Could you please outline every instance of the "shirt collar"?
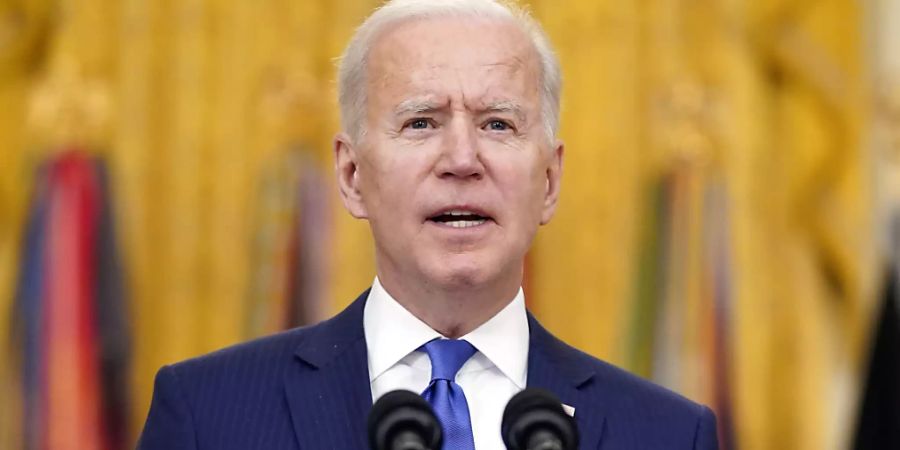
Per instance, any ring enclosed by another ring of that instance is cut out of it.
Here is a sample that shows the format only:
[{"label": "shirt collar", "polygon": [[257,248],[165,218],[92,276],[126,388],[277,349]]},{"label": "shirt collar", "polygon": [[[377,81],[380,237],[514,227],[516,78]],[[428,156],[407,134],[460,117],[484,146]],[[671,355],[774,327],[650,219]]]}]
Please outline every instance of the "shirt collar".
[{"label": "shirt collar", "polygon": [[[370,382],[426,343],[442,336],[403,307],[385,290],[376,276],[364,309],[364,330],[367,346]],[[461,338],[467,340],[508,378],[521,389],[526,385],[529,332],[523,290],[520,288],[513,300],[491,319]]]},{"label": "shirt collar", "polygon": [[364,310],[363,324],[367,347],[370,382],[375,379],[403,358],[434,338],[442,336],[412,314],[401,305],[385,290],[376,276],[372,286]]},{"label": "shirt collar", "polygon": [[468,341],[520,389],[524,389],[526,385],[528,352],[529,348],[529,329],[523,291],[521,287],[512,301],[498,313],[486,322],[471,332],[461,338]]}]

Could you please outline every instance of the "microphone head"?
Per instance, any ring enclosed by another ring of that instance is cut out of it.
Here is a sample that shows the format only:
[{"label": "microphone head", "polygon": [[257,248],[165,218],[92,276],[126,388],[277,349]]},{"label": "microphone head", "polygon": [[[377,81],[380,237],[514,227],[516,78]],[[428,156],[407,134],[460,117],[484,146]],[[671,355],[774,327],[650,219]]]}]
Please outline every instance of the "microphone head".
[{"label": "microphone head", "polygon": [[384,395],[375,402],[368,416],[368,422],[367,426],[370,446],[372,450],[386,450],[391,448],[392,443],[400,432],[411,432],[420,437],[427,448],[438,450],[442,447],[443,441],[442,428],[430,404],[420,396],[410,391],[402,390],[395,390]]},{"label": "microphone head", "polygon": [[576,423],[563,409],[561,401],[553,394],[545,390],[536,388],[527,388],[514,396],[508,403],[504,411],[501,426],[501,434],[504,442],[509,450],[523,450],[528,448],[529,439],[536,433],[540,432],[544,434],[548,433],[558,439],[562,446],[562,450],[575,450],[578,446],[578,433]]}]

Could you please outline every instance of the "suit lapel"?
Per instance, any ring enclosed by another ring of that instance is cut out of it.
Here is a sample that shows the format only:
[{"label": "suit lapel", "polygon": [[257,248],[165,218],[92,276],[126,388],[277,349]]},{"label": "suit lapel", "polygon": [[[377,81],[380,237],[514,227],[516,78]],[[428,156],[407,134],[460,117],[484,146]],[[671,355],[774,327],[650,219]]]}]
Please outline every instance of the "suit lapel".
[{"label": "suit lapel", "polygon": [[[360,449],[368,447],[365,425],[372,401],[368,370],[367,350],[363,328],[363,311],[368,290],[339,315],[311,329],[295,351],[296,362],[285,375],[286,396],[298,442],[302,450],[340,449]],[[583,356],[551,335],[529,314],[530,339],[527,387],[540,387],[556,394],[562,402],[575,408],[575,418],[579,428],[582,450],[597,449],[605,427],[605,415],[600,406],[589,402],[581,391],[594,377],[594,371],[581,360]]]},{"label": "suit lapel", "polygon": [[365,426],[368,412],[372,405],[372,398],[368,373],[367,352],[363,329],[363,308],[369,291],[366,291],[344,311],[330,320],[309,330],[310,335],[305,338],[295,351],[296,361],[285,377],[286,395],[297,439],[302,450],[341,449],[360,449],[368,447]]},{"label": "suit lapel", "polygon": [[585,357],[547,332],[529,313],[530,338],[527,385],[544,389],[556,394],[563,403],[575,408],[575,417],[580,435],[580,450],[598,449],[605,426],[605,416],[600,406],[588,400],[581,390],[589,384],[595,375],[592,369],[581,359]]}]

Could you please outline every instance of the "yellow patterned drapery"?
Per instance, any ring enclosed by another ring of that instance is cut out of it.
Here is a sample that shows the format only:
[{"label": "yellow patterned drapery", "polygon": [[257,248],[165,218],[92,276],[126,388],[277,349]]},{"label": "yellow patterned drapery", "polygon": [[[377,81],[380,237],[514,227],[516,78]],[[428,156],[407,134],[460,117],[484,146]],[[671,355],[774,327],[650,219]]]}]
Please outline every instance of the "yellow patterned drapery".
[{"label": "yellow patterned drapery", "polygon": [[[654,377],[653,367],[637,365],[630,347],[649,195],[664,177],[679,176],[688,187],[684,207],[684,284],[678,295],[691,311],[700,308],[702,268],[700,210],[702,186],[720,181],[728,197],[729,264],[732,280],[731,344],[728,352],[737,438],[741,449],[840,449],[851,424],[876,270],[870,158],[865,147],[869,88],[861,6],[854,0],[685,1],[534,0],[529,4],[559,50],[565,78],[561,135],[567,144],[562,203],[556,219],[540,233],[530,258],[528,300],[547,327],[589,352]],[[32,172],[45,155],[64,145],[81,144],[107,158],[127,273],[135,346],[133,354],[134,428],[139,428],[150,398],[153,375],[158,366],[249,338],[245,319],[251,287],[250,246],[261,222],[257,208],[265,178],[298,147],[309,148],[313,164],[327,173],[331,164],[330,141],[337,128],[333,63],[353,29],[378,1],[364,0],[230,2],[211,0],[7,0],[0,3],[0,197],[0,322],[7,323]],[[334,214],[329,301],[331,313],[347,303],[372,280],[372,246],[365,224],[348,218],[329,189]],[[691,397],[708,401],[701,386],[685,376],[665,381]],[[687,333],[676,355],[691,359],[702,336]]]},{"label": "yellow patterned drapery", "polygon": [[[575,2],[565,9],[542,1],[534,7],[558,46],[567,75],[562,120],[569,151],[559,218],[540,236],[534,253],[531,284],[540,317],[553,329],[592,352],[626,365],[633,362],[628,350],[631,304],[637,296],[639,250],[648,190],[672,173],[686,173],[688,186],[722,180],[727,199],[731,293],[731,340],[727,353],[738,447],[752,449],[844,449],[855,421],[855,402],[879,267],[876,252],[871,158],[865,139],[869,105],[862,9],[858,2],[838,0],[745,2],[652,0],[644,2]],[[701,187],[687,187],[687,200],[679,204],[687,228],[676,237],[687,243],[681,265],[664,269],[669,277],[681,279],[676,292],[686,310],[702,307],[702,258],[696,245],[702,241]],[[645,368],[645,373],[694,398],[710,402],[693,365],[709,363],[695,347],[704,344],[689,320],[679,334],[662,338],[684,341],[675,359],[686,361],[674,381]]]}]

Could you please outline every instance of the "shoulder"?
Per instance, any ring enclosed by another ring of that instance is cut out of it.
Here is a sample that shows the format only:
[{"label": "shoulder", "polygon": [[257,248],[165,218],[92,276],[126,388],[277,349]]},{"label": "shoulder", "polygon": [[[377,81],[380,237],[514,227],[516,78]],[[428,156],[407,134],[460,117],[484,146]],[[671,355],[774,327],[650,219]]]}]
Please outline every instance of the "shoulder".
[{"label": "shoulder", "polygon": [[316,328],[321,325],[297,328],[233,345],[213,352],[165,366],[160,371],[160,376],[167,376],[183,390],[188,392],[200,390],[231,387],[235,385],[245,385],[251,381],[255,384],[267,381],[278,382],[286,367],[293,362],[293,353],[308,337],[316,332]]},{"label": "shoulder", "polygon": [[564,342],[551,334],[532,318],[531,351],[539,353],[541,359],[565,372],[566,376],[578,384],[583,395],[602,396],[604,403],[614,407],[624,407],[653,404],[655,409],[680,413],[701,412],[702,406],[674,392],[607,362],[586,353]]},{"label": "shoulder", "polygon": [[294,349],[302,343],[307,336],[314,334],[318,324],[313,326],[301,327],[288,330],[238,343],[195,357],[178,362],[170,365],[180,371],[192,371],[223,366],[230,366],[236,364],[265,362],[289,356]]},{"label": "shoulder", "polygon": [[[316,327],[291,330],[229,347],[215,352],[162,367],[156,375],[150,408],[138,445],[139,450],[194,450],[198,448],[243,448],[224,441],[238,438],[237,434],[245,433],[250,426],[264,426],[268,429],[289,429],[288,424],[278,418],[286,414],[278,414],[284,407],[279,400],[283,391],[285,368],[293,362],[292,352]],[[240,411],[257,411],[253,418]],[[210,446],[198,447],[199,442],[214,443]]]},{"label": "shoulder", "polygon": [[619,448],[681,448],[716,449],[716,417],[710,409],[679,394],[579,350],[561,341],[544,330],[539,330],[538,334],[544,333],[537,341],[533,340],[532,351],[541,353],[544,360],[566,372],[568,377],[574,379],[578,387],[578,405],[594,410],[606,419],[605,438],[617,443]]},{"label": "shoulder", "polygon": [[572,348],[584,365],[591,368],[595,374],[593,379],[586,384],[584,391],[589,395],[603,399],[610,407],[622,410],[641,409],[651,407],[654,415],[660,416],[683,417],[698,417],[703,414],[707,408],[677,393],[607,362]]},{"label": "shoulder", "polygon": [[281,375],[286,367],[297,362],[297,355],[302,355],[314,360],[316,355],[353,341],[363,336],[362,327],[362,311],[368,291],[362,294],[344,310],[335,316],[317,324],[296,328],[234,345],[200,356],[170,365],[164,368],[181,377],[188,377],[200,382],[223,375],[235,380]]}]

